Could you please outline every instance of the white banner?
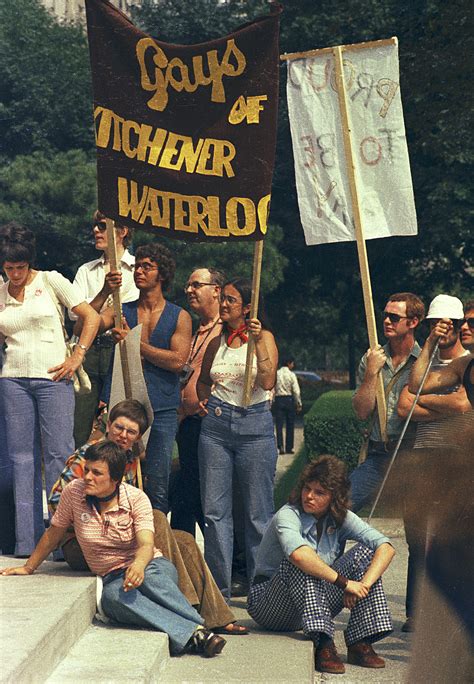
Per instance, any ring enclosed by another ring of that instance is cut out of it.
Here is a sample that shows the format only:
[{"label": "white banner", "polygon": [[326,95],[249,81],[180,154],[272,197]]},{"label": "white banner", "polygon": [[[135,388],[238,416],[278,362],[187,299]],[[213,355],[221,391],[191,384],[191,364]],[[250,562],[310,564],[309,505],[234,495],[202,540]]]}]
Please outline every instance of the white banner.
[{"label": "white banner", "polygon": [[[417,233],[416,216],[399,84],[398,47],[394,44],[343,51],[343,62],[357,187],[364,237],[368,239],[398,235],[413,235]],[[288,60],[287,96],[295,166],[296,182],[301,220],[307,245],[355,240],[352,205],[349,187],[333,54],[325,52],[319,56]]]}]

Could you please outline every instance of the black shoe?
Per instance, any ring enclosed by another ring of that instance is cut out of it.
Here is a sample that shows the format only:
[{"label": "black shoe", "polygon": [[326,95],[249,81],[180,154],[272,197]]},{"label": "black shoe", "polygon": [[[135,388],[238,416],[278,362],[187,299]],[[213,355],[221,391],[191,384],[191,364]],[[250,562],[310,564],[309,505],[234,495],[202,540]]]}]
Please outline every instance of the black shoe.
[{"label": "black shoe", "polygon": [[231,597],[244,597],[248,595],[249,589],[249,585],[246,579],[237,578],[232,580],[231,587]]},{"label": "black shoe", "polygon": [[186,649],[189,652],[193,652],[210,658],[220,654],[226,644],[226,640],[222,637],[210,631],[203,627],[197,627],[190,640]]},{"label": "black shoe", "polygon": [[278,450],[280,455],[284,455],[285,453],[284,449],[280,448]]},{"label": "black shoe", "polygon": [[401,631],[407,633],[411,633],[415,631],[414,623],[414,619],[411,617],[407,617],[407,618],[405,622],[401,628]]},{"label": "black shoe", "polygon": [[293,449],[289,450],[288,449],[286,453],[289,454],[293,454],[295,453]]}]

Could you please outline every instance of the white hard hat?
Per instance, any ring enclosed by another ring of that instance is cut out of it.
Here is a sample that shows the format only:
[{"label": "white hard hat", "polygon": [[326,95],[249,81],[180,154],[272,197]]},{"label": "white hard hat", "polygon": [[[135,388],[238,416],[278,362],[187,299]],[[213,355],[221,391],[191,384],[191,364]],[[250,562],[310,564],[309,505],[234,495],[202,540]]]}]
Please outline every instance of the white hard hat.
[{"label": "white hard hat", "polygon": [[450,295],[440,294],[435,297],[430,304],[428,312],[426,316],[427,319],[442,319],[444,318],[454,320],[460,320],[464,318],[463,304],[459,298]]}]

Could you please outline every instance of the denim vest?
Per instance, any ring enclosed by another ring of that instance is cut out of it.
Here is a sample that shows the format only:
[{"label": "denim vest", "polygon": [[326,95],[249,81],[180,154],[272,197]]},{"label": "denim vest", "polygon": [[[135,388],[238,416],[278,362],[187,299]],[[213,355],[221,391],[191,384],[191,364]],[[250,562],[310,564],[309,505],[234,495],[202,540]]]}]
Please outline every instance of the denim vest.
[{"label": "denim vest", "polygon": [[[178,408],[180,401],[180,386],[177,374],[163,369],[144,359],[143,364],[143,371],[150,402],[154,411],[160,411]],[[182,309],[178,306],[167,301],[158,322],[149,339],[149,344],[160,349],[169,350],[171,338],[175,331],[179,315]],[[134,328],[138,322],[137,308],[139,300],[123,304],[123,313],[130,328]]]}]

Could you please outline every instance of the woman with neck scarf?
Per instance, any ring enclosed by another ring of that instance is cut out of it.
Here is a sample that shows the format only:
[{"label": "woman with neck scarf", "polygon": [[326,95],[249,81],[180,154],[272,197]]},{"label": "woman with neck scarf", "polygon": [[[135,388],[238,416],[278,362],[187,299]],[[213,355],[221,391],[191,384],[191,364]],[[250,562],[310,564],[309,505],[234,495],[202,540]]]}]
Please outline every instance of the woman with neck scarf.
[{"label": "woman with neck scarf", "polygon": [[[199,462],[204,520],[205,558],[226,601],[230,601],[233,546],[233,518],[232,507],[233,477],[237,479],[240,488],[244,518],[245,546],[248,581],[255,575],[255,560],[257,549],[273,514],[273,485],[277,456],[270,405],[271,391],[275,384],[278,361],[278,353],[274,337],[265,321],[262,302],[259,302],[259,319],[249,319],[251,295],[251,282],[243,279],[235,279],[224,285],[221,296],[220,315],[223,325],[222,335],[212,340],[207,348],[197,386],[197,391],[204,416],[199,443]],[[251,399],[248,408],[243,405],[244,383],[248,341],[251,336],[254,341]]]}]

